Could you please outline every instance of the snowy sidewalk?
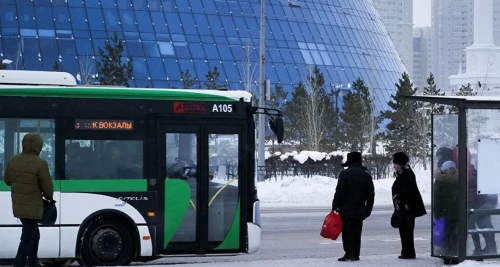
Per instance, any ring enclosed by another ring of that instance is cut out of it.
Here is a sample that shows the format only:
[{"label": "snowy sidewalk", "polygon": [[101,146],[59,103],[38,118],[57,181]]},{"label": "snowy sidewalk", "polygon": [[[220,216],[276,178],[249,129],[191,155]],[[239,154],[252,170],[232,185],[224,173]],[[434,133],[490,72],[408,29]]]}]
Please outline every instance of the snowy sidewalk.
[{"label": "snowy sidewalk", "polygon": [[[399,254],[395,254],[393,255],[369,256],[360,256],[361,261],[353,262],[339,262],[336,257],[319,259],[302,259],[280,260],[270,260],[241,262],[226,262],[187,264],[175,264],[175,266],[208,267],[222,267],[227,266],[250,267],[260,267],[264,266],[273,267],[312,267],[341,266],[358,267],[381,266],[390,266],[395,267],[399,266],[410,267],[451,266],[449,265],[444,265],[442,259],[430,257],[428,254],[417,255],[417,259],[411,260],[402,260],[397,258]],[[500,260],[493,260],[480,262],[472,261],[466,261],[456,266],[479,266],[486,265],[489,267],[500,266]],[[165,259],[165,265],[151,265],[147,267],[153,267],[168,266],[168,259]]]}]

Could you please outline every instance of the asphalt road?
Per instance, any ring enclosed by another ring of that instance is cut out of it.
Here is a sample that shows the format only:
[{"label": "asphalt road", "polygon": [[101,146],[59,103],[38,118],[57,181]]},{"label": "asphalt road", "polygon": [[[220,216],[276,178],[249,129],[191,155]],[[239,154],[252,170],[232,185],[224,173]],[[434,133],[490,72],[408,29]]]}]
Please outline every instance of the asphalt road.
[{"label": "asphalt road", "polygon": [[[319,235],[323,220],[329,210],[314,208],[279,208],[275,209],[264,209],[261,216],[262,220],[262,237],[260,250],[256,253],[247,255],[227,256],[183,257],[169,257],[151,262],[146,264],[169,264],[229,262],[246,262],[268,260],[283,260],[312,258],[317,259],[342,257],[344,253],[342,247],[341,237],[336,241],[324,239]],[[361,259],[365,256],[384,255],[399,255],[401,247],[398,231],[390,226],[391,210],[374,210],[372,214],[364,223],[362,236]],[[415,236],[415,245],[417,254],[430,255],[430,214],[416,219]]]}]

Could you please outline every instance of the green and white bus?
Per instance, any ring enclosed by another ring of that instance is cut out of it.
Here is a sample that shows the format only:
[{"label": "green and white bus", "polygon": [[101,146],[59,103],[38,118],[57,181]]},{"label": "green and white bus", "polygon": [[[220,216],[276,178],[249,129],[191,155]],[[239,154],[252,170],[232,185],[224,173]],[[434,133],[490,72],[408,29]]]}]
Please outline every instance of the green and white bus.
[{"label": "green and white bus", "polygon": [[[53,181],[58,215],[55,225],[40,225],[39,257],[55,265],[65,265],[76,260],[84,266],[127,265],[134,261],[146,261],[168,255],[190,254],[195,255],[253,253],[260,247],[260,211],[255,182],[256,166],[256,146],[254,114],[266,114],[271,128],[280,143],[283,137],[283,121],[281,111],[252,107],[252,94],[245,91],[137,88],[125,88],[94,86],[77,86],[74,77],[68,73],[54,72],[0,70],[0,166],[2,178],[6,164],[11,157],[22,151],[21,140],[26,133],[39,133],[45,142],[40,156],[48,161]],[[12,215],[10,188],[0,180],[0,260],[14,259],[21,235],[21,222]]]}]

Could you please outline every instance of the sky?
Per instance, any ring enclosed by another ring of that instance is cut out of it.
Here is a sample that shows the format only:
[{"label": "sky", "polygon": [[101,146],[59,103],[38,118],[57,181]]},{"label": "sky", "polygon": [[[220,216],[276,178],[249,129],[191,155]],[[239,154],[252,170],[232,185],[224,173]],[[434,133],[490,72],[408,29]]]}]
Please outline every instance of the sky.
[{"label": "sky", "polygon": [[414,27],[426,27],[431,26],[431,0],[413,0],[413,21]]}]

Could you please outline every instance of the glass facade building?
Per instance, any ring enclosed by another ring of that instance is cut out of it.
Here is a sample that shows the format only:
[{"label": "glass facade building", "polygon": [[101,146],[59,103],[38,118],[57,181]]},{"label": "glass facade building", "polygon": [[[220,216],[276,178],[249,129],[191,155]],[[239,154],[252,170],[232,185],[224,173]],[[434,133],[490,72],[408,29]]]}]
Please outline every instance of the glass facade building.
[{"label": "glass facade building", "polygon": [[[229,89],[254,89],[258,93],[259,58],[260,0],[235,0],[231,1],[213,0],[0,0],[0,59],[9,59],[13,61],[7,68],[31,70],[52,70],[56,60],[62,70],[86,80],[96,72],[95,61],[99,59],[98,49],[116,32],[124,41],[124,59],[130,55],[133,59],[134,73],[130,85],[136,87],[182,87],[181,71],[189,70],[191,75],[199,77],[199,86],[204,87],[207,72],[217,66],[220,75],[219,84],[225,83]],[[395,86],[405,69],[385,28],[371,0],[266,0],[266,75],[273,86],[278,83],[290,92],[300,80],[305,78],[308,65],[317,65],[325,76],[327,90],[349,89],[347,85],[360,76],[367,85],[374,88],[378,108],[385,107]]]}]

